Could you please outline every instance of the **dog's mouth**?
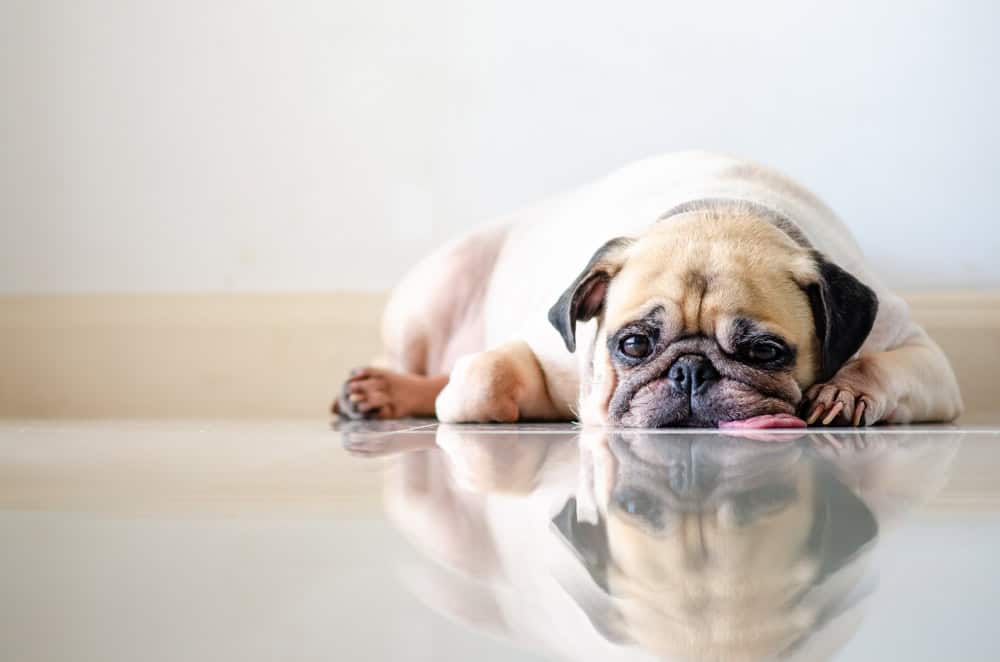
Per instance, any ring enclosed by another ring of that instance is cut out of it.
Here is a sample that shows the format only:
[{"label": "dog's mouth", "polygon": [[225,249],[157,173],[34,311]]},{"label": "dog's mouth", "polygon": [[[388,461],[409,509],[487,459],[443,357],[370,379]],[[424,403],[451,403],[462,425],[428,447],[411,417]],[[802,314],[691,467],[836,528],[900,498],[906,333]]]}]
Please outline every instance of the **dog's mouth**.
[{"label": "dog's mouth", "polygon": [[807,423],[802,419],[791,414],[782,413],[759,415],[744,419],[739,419],[719,422],[718,427],[722,429],[758,430],[767,429],[790,429],[807,427]]},{"label": "dog's mouth", "polygon": [[664,378],[657,378],[641,384],[629,384],[630,388],[618,388],[608,405],[608,422],[614,425],[641,428],[687,427],[747,430],[795,429],[807,427],[806,421],[796,415],[796,406],[775,389],[762,389],[746,382],[723,376],[709,388],[692,394],[679,391]]}]

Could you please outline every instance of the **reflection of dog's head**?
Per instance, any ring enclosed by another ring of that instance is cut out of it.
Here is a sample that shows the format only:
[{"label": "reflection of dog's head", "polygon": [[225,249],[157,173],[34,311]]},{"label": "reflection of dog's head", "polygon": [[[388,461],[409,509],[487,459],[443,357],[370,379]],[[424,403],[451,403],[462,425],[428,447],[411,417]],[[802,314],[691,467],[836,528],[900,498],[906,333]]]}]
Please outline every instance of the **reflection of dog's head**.
[{"label": "reflection of dog's head", "polygon": [[674,440],[670,437],[628,433],[611,435],[606,456],[595,469],[596,522],[578,515],[576,499],[570,500],[553,522],[596,581],[612,599],[598,609],[590,602],[588,610],[594,625],[610,637],[628,640],[658,654],[690,659],[755,659],[791,650],[836,613],[860,578],[858,564],[850,563],[876,538],[877,526],[870,510],[821,464],[803,457],[795,444],[766,444],[716,438]]},{"label": "reflection of dog's head", "polygon": [[580,414],[584,421],[639,427],[705,426],[767,414],[794,414],[805,387],[830,377],[861,345],[872,327],[878,304],[874,292],[812,249],[791,225],[772,210],[741,201],[704,201],[678,209],[638,237],[613,239],[602,247],[550,311],[550,319],[572,352],[576,347],[575,323],[597,318],[598,328],[588,367]]}]

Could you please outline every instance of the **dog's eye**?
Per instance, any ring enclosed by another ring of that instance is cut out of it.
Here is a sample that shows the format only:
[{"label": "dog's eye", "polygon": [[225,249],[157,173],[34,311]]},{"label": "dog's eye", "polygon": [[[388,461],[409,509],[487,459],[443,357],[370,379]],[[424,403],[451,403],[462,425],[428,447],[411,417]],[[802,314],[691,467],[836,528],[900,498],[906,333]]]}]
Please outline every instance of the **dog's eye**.
[{"label": "dog's eye", "polygon": [[760,362],[768,362],[773,361],[780,357],[784,351],[782,346],[778,343],[772,340],[760,340],[755,342],[751,345],[749,353],[751,358]]},{"label": "dog's eye", "polygon": [[622,339],[620,343],[620,350],[626,356],[636,359],[647,358],[652,352],[653,344],[649,336],[638,334],[630,334]]},{"label": "dog's eye", "polygon": [[611,495],[612,503],[616,505],[619,510],[657,529],[663,529],[663,508],[659,501],[651,495],[632,487],[625,487],[620,489],[616,488]]}]

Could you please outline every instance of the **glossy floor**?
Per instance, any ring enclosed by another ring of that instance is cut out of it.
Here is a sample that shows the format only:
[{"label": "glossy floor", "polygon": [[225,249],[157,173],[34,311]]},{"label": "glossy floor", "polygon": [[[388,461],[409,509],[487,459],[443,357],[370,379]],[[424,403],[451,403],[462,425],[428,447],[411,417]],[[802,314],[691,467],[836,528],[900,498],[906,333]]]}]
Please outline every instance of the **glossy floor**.
[{"label": "glossy floor", "polygon": [[568,426],[438,426],[422,422],[330,429],[322,424],[298,423],[4,423],[0,431],[0,660],[145,660],[611,660],[690,659],[997,660],[1000,652],[994,624],[1000,604],[1000,432],[991,429],[913,428],[807,434],[782,432],[751,438],[707,432],[578,430]]}]

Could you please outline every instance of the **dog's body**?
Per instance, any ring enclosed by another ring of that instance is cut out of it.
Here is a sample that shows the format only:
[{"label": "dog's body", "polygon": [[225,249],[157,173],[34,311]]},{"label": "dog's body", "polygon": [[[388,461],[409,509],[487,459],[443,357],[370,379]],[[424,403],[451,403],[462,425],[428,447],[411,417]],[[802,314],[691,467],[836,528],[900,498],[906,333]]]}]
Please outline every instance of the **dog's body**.
[{"label": "dog's body", "polygon": [[[366,369],[350,379],[335,409],[343,415],[383,417],[435,412],[442,421],[580,420],[586,423],[657,427],[667,425],[713,425],[739,420],[786,419],[810,403],[813,421],[859,423],[951,420],[962,408],[956,381],[942,352],[910,318],[906,304],[874,277],[845,227],[821,201],[787,177],[742,159],[698,152],[665,155],[635,163],[594,184],[520,212],[442,248],[418,265],[396,289],[386,310],[383,335],[390,372]],[[416,374],[434,379],[412,381]]]}]

